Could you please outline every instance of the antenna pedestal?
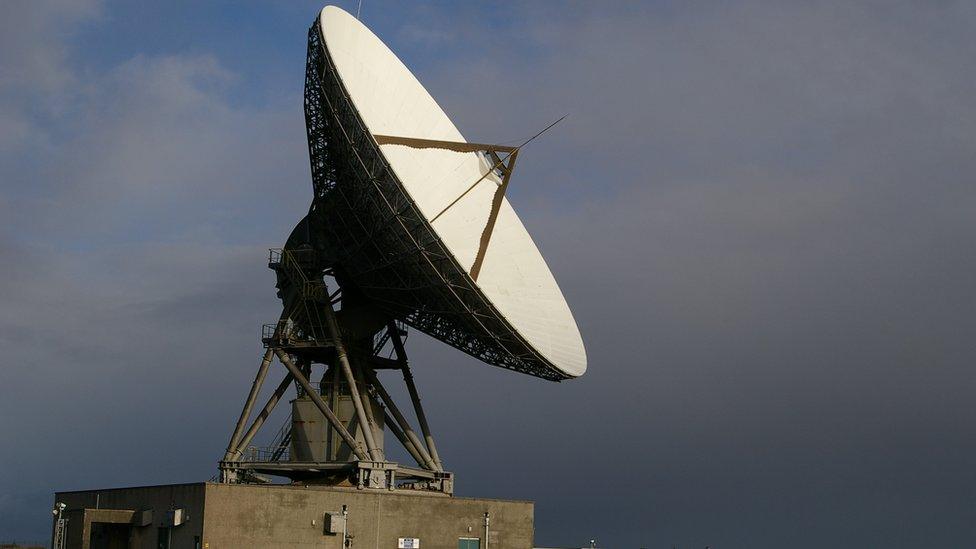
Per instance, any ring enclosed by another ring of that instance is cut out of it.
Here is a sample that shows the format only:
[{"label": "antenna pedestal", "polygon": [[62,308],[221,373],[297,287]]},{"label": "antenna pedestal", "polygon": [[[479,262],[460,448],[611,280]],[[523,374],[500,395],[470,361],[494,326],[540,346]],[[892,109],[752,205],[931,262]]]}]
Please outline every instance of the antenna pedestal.
[{"label": "antenna pedestal", "polygon": [[[454,474],[444,471],[409,367],[403,344],[404,326],[375,310],[368,302],[350,293],[330,292],[325,280],[337,274],[319,261],[322,255],[310,250],[271,250],[269,265],[278,275],[278,289],[285,306],[280,321],[264,327],[262,340],[266,351],[223,458],[219,463],[221,483],[268,483],[268,475],[286,477],[296,483],[347,486],[372,490],[413,489],[452,495]],[[421,430],[418,434],[381,382],[377,371],[398,371],[402,376]],[[290,417],[266,447],[254,444],[255,437],[283,397],[294,386]],[[284,366],[284,377],[248,426],[257,399],[275,361]],[[384,437],[389,429],[417,464],[403,465],[386,459]]]}]

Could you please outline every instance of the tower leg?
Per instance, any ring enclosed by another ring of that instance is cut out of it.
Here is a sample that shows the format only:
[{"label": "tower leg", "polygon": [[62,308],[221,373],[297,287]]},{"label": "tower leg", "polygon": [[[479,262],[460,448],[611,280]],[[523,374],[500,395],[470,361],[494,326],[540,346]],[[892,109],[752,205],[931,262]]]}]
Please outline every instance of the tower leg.
[{"label": "tower leg", "polygon": [[388,328],[400,365],[402,374],[414,407],[415,412],[431,458],[437,470],[443,470],[442,464],[437,451],[420,399],[407,359],[404,346],[398,330],[394,322],[389,322]]},{"label": "tower leg", "polygon": [[423,459],[424,465],[427,469],[434,471],[439,471],[428,452],[423,446],[421,442],[389,394],[382,385],[375,374],[372,370],[366,370],[375,388],[381,399],[405,435],[413,444]]},{"label": "tower leg", "polygon": [[256,434],[275,407],[291,383],[292,379],[292,375],[288,373],[278,386],[252,424],[240,441],[229,459],[237,459],[251,442]]},{"label": "tower leg", "polygon": [[[360,395],[360,399],[364,404],[365,415],[367,421],[363,428],[372,430],[377,423],[374,417],[373,408],[371,404],[363,374],[361,368],[357,368],[355,377],[357,382]],[[385,460],[384,452],[380,445],[376,443],[377,453],[380,457],[380,461]]]},{"label": "tower leg", "polygon": [[377,445],[373,436],[373,425],[366,413],[356,380],[335,318],[335,313],[331,302],[327,299],[322,307],[326,320],[327,326],[335,348],[338,361],[347,382],[359,422],[364,426],[363,431],[364,437],[370,457],[373,461],[383,461],[383,456]]},{"label": "tower leg", "polygon": [[396,422],[396,420],[390,415],[389,411],[384,410],[384,420],[386,425],[420,467],[424,468],[426,467],[426,463],[424,459],[420,454],[411,440],[407,438]]},{"label": "tower leg", "polygon": [[240,416],[238,420],[224,456],[224,460],[230,460],[232,454],[238,446],[239,441],[245,425],[251,414],[253,406],[265,379],[273,356],[273,351],[269,348],[265,353]]}]

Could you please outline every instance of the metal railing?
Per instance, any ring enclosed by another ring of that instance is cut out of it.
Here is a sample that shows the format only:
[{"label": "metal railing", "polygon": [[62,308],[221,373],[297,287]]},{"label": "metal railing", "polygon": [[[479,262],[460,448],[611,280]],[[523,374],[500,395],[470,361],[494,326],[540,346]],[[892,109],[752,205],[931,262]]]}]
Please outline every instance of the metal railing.
[{"label": "metal railing", "polygon": [[277,248],[269,249],[268,267],[273,268],[281,264],[282,256],[282,249]]},{"label": "metal railing", "polygon": [[287,446],[268,446],[264,447],[250,446],[245,449],[238,461],[245,462],[250,462],[265,463],[277,461],[289,461],[289,447]]},{"label": "metal railing", "polygon": [[289,459],[290,449],[292,417],[289,413],[268,446],[250,446],[245,449],[240,459],[241,461],[252,462],[265,462],[286,461]]},{"label": "metal railing", "polygon": [[288,319],[274,323],[270,323],[262,325],[262,340],[266,347],[289,347],[313,345],[319,346],[329,344],[331,339],[315,335],[326,332],[326,326],[322,325],[314,326],[303,326]]}]

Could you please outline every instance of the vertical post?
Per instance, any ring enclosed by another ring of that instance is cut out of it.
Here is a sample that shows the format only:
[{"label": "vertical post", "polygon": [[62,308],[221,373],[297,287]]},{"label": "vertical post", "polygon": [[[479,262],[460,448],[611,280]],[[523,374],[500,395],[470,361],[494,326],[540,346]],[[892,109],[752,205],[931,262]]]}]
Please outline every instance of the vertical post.
[{"label": "vertical post", "polygon": [[310,383],[283,351],[275,349],[275,353],[291,374],[299,383],[307,394],[348,445],[355,455],[361,460],[370,460],[369,456],[364,452],[360,445],[339,420],[317,392],[311,387]]},{"label": "vertical post", "polygon": [[[330,406],[333,410],[337,410],[339,406],[340,392],[340,379],[341,375],[339,366],[332,366],[333,373],[332,386],[332,391],[330,397]],[[327,430],[328,452],[327,456],[331,460],[337,457],[341,443],[336,438],[336,434],[333,429]],[[323,380],[325,375],[324,373]]]},{"label": "vertical post", "polygon": [[489,534],[490,514],[486,511],[484,514],[484,522],[485,544],[485,549],[489,549]]},{"label": "vertical post", "polygon": [[238,446],[239,441],[245,425],[251,414],[253,406],[265,379],[273,356],[273,351],[269,348],[265,353],[262,361],[251,388],[243,409],[236,425],[225,454],[224,460],[230,460],[233,453]]},{"label": "vertical post", "polygon": [[323,309],[326,319],[326,323],[336,350],[337,358],[347,382],[353,402],[360,424],[364,426],[363,432],[370,458],[375,461],[383,461],[383,457],[374,440],[372,425],[366,415],[363,404],[341,336],[335,317],[335,313],[331,301],[326,297],[323,304]]},{"label": "vertical post", "polygon": [[429,454],[438,470],[443,469],[429,426],[426,416],[422,407],[420,397],[415,385],[413,377],[408,365],[405,349],[399,331],[396,326],[395,322],[391,321],[387,328],[390,332],[393,345],[400,363],[402,374],[414,407],[415,412],[423,435],[426,443]]},{"label": "vertical post", "polygon": [[312,366],[311,361],[307,359],[303,358],[299,359],[297,365],[301,371],[307,379],[311,380]]}]

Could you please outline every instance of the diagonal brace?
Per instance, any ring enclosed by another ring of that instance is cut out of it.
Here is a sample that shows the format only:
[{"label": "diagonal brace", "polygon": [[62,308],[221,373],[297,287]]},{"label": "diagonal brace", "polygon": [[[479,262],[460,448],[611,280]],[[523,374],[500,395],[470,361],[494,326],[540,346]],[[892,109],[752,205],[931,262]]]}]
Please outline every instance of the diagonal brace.
[{"label": "diagonal brace", "polygon": [[276,349],[275,353],[291,374],[335,429],[360,460],[371,461],[368,455],[324,401],[305,376],[283,351]]}]

